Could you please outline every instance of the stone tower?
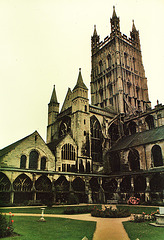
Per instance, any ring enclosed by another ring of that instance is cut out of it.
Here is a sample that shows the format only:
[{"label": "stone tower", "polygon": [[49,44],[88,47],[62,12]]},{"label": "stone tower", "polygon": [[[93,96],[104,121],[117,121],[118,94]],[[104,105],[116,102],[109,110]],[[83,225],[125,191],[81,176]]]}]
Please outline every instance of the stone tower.
[{"label": "stone tower", "polygon": [[50,103],[48,105],[48,118],[47,135],[47,143],[50,143],[52,140],[53,135],[54,137],[55,132],[58,132],[58,125],[54,123],[56,122],[57,116],[59,113],[59,103],[58,103],[56,94],[55,85],[54,86],[52,94],[50,101]]},{"label": "stone tower", "polygon": [[136,29],[135,25],[133,20],[132,30],[128,39],[126,35],[120,33],[120,20],[117,16],[115,9],[113,6],[113,14],[110,20],[111,26],[111,31],[110,36],[107,36],[104,40],[100,42],[99,37],[96,30],[96,26],[94,26],[94,32],[91,38],[91,57],[92,61],[91,66],[91,101],[92,105],[98,106],[103,108],[107,107],[112,106],[117,113],[129,115],[137,111],[143,112],[147,110],[146,109],[151,107],[149,100],[148,93],[147,81],[142,61],[139,33]]}]

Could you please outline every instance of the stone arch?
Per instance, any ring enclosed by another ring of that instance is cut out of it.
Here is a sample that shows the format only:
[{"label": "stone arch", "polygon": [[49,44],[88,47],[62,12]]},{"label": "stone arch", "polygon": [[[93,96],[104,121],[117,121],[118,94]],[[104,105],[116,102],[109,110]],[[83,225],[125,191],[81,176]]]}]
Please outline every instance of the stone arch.
[{"label": "stone arch", "polygon": [[65,176],[60,176],[54,183],[55,187],[57,191],[69,191],[69,183],[66,178]]},{"label": "stone arch", "polygon": [[138,176],[134,178],[134,191],[137,192],[144,192],[146,189],[146,178],[143,176]]},{"label": "stone arch", "polygon": [[120,184],[120,188],[121,192],[129,192],[131,189],[131,177],[130,176],[126,176],[126,178],[125,176]]},{"label": "stone arch", "polygon": [[116,191],[117,187],[117,181],[115,179],[103,178],[102,182],[102,186],[105,191],[114,192]]},{"label": "stone arch", "polygon": [[101,126],[98,120],[95,116],[92,116],[90,119],[91,136],[91,154],[93,162],[101,162],[102,160],[102,133]]},{"label": "stone arch", "polygon": [[77,179],[76,177],[72,183],[72,186],[75,192],[76,191],[85,191],[85,182],[79,177],[77,177]]},{"label": "stone arch", "polygon": [[0,202],[2,203],[6,203],[10,201],[10,194],[9,192],[11,187],[11,183],[9,179],[4,173],[0,172],[0,193],[1,191],[0,198]]},{"label": "stone arch", "polygon": [[145,121],[147,124],[149,130],[154,128],[154,117],[152,115],[148,115],[145,119]]},{"label": "stone arch", "polygon": [[27,158],[26,155],[21,155],[20,163],[20,167],[21,169],[25,169],[26,167]]},{"label": "stone arch", "polygon": [[128,124],[128,128],[131,135],[136,133],[137,131],[137,124],[133,121],[132,121]]},{"label": "stone arch", "polygon": [[52,185],[50,180],[47,176],[43,175],[37,179],[35,183],[35,187],[37,191],[48,192],[50,192],[52,189]]},{"label": "stone arch", "polygon": [[92,179],[89,181],[91,189],[93,190],[91,191],[95,191],[98,192],[100,187],[99,182],[98,184],[98,179],[96,177],[92,177],[94,178],[90,178]]},{"label": "stone arch", "polygon": [[38,167],[38,161],[39,155],[38,151],[34,150],[33,149],[30,153],[29,158],[29,169],[35,169],[35,171]]},{"label": "stone arch", "polygon": [[140,160],[139,152],[135,149],[130,149],[128,156],[129,165],[131,170],[133,171],[141,169],[140,168],[140,162],[139,158]]},{"label": "stone arch", "polygon": [[163,162],[162,153],[161,147],[159,145],[155,145],[153,146],[151,152],[152,150],[152,155],[154,166],[155,167],[163,166]]},{"label": "stone arch", "polygon": [[29,178],[26,174],[22,174],[20,175],[14,180],[13,185],[14,190],[20,192],[18,191],[23,192],[31,191],[32,186],[32,182],[30,178],[30,176]]},{"label": "stone arch", "polygon": [[27,201],[32,199],[32,193],[31,188],[32,190],[32,185],[33,185],[31,180],[30,177],[29,178],[26,174],[22,174],[20,175],[14,180],[13,184],[14,192],[15,190],[14,197],[14,202],[16,203],[20,203],[27,202]]},{"label": "stone arch", "polygon": [[154,175],[150,181],[150,190],[153,192],[159,192],[163,190],[164,190],[164,176],[162,176],[158,173],[156,174],[154,174]]}]

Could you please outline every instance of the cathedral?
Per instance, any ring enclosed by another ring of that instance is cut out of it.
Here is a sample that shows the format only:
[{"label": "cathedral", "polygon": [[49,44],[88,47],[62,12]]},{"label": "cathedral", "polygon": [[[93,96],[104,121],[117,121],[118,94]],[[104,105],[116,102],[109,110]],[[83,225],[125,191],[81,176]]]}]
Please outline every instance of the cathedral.
[{"label": "cathedral", "polygon": [[0,150],[0,204],[27,203],[45,202],[60,203],[106,203],[112,201],[124,203],[132,196],[139,197],[141,202],[162,202],[164,198],[164,106],[157,101],[157,105],[152,109],[149,99],[147,81],[143,64],[139,32],[133,20],[130,38],[120,32],[120,21],[113,6],[113,14],[110,20],[111,33],[101,42],[95,26],[91,40],[91,79],[90,83],[91,95],[91,105],[89,101],[87,84],[82,76],[82,72],[80,68],[75,86],[71,91],[69,87],[60,112],[57,97],[57,90],[54,86],[48,107],[48,115],[47,136],[46,143],[37,131]]}]

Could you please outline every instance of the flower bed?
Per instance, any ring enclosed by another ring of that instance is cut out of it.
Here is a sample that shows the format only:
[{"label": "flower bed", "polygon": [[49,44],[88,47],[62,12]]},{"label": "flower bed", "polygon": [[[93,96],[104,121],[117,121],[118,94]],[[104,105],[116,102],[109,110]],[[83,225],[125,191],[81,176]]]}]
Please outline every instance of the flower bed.
[{"label": "flower bed", "polygon": [[155,214],[158,214],[159,212],[159,210],[155,211],[157,212],[152,212],[151,214],[147,214],[144,212],[141,214],[131,214],[130,219],[132,221],[137,223],[147,221],[155,221],[156,217],[155,218]]},{"label": "flower bed", "polygon": [[96,208],[95,206],[94,208],[91,212],[91,216],[95,217],[110,218],[121,218],[130,216],[130,214],[128,210],[120,209],[122,210],[111,208],[113,207],[107,208],[106,206],[104,210],[100,209],[102,210]]}]

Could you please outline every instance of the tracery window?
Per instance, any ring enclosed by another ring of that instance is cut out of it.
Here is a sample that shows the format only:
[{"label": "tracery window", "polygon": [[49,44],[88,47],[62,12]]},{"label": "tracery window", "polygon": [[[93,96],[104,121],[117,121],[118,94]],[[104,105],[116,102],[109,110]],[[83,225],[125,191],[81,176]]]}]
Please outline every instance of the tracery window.
[{"label": "tracery window", "polygon": [[38,161],[39,155],[37,151],[35,150],[34,150],[30,152],[29,159],[29,169],[37,169],[38,165]]},{"label": "tracery window", "polygon": [[75,148],[72,146],[74,145],[72,145],[68,143],[68,144],[63,145],[61,152],[61,158],[64,160],[75,160]]},{"label": "tracery window", "polygon": [[102,134],[101,127],[99,122],[95,116],[93,116],[93,118],[92,116],[90,120],[91,132],[91,150],[92,160],[96,162],[101,162],[102,160]]}]

